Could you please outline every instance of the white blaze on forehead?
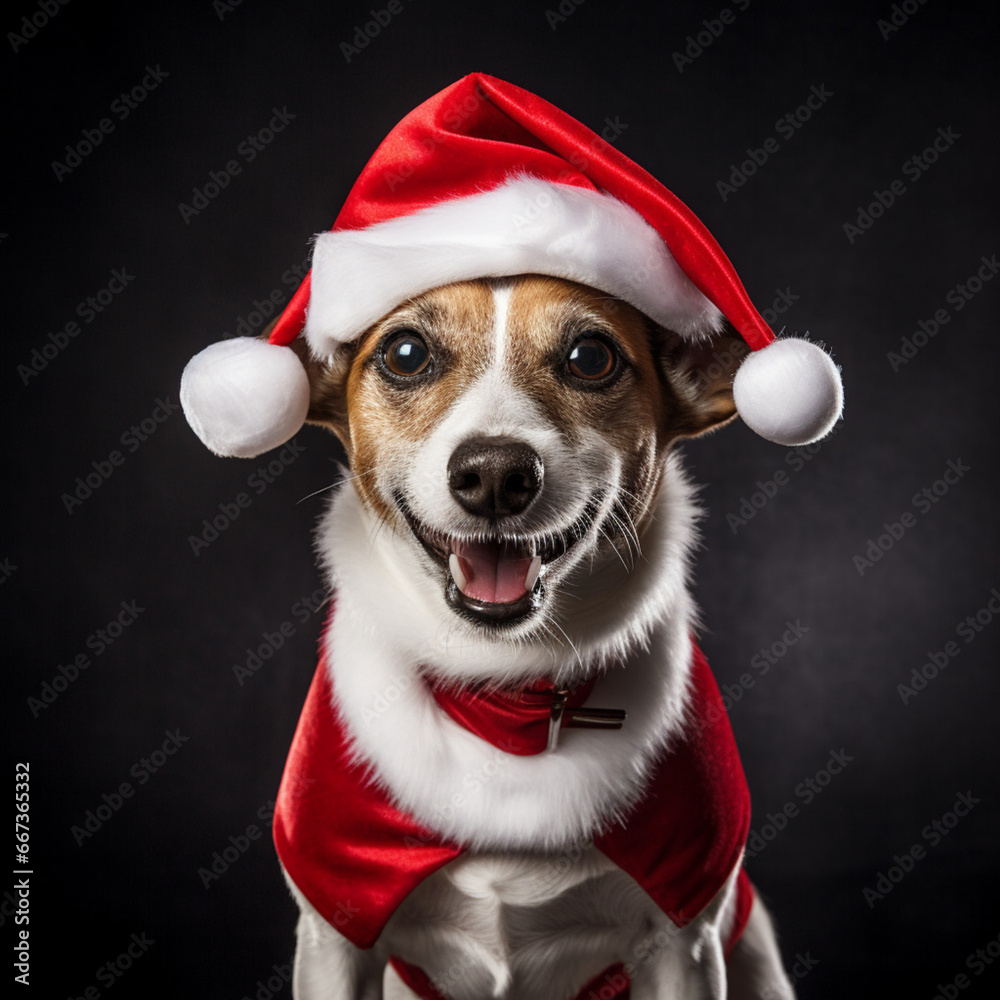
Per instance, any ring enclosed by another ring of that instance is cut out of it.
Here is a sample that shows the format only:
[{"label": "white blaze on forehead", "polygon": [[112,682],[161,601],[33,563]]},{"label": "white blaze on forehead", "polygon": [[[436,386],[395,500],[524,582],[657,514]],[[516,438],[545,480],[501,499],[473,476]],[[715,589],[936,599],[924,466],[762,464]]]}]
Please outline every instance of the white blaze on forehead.
[{"label": "white blaze on forehead", "polygon": [[494,308],[493,327],[493,341],[494,345],[493,358],[493,367],[498,369],[503,366],[507,351],[507,342],[509,337],[508,324],[509,305],[512,293],[512,285],[506,284],[496,285],[492,288]]}]

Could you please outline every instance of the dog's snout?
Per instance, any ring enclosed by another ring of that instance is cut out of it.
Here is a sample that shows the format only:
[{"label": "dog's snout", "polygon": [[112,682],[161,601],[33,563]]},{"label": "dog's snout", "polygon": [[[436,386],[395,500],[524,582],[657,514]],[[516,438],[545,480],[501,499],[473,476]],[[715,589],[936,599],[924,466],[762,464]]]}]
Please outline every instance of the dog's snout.
[{"label": "dog's snout", "polygon": [[537,452],[523,441],[500,436],[471,438],[460,444],[452,454],[448,464],[448,482],[451,493],[464,509],[476,515],[495,518],[519,514],[528,507],[539,491],[543,475],[543,464]]}]

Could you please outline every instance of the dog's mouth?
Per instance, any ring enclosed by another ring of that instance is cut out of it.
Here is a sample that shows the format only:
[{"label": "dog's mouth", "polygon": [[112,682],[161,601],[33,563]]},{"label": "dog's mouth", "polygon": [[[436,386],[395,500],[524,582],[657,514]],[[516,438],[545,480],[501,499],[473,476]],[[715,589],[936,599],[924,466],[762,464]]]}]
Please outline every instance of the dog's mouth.
[{"label": "dog's mouth", "polygon": [[539,608],[544,591],[544,575],[546,567],[560,559],[591,530],[600,508],[601,498],[597,495],[589,502],[580,518],[566,529],[535,536],[507,535],[498,531],[487,531],[470,538],[445,534],[426,525],[415,516],[401,494],[396,494],[395,500],[413,534],[433,560],[444,570],[445,598],[455,611],[478,624],[500,625],[523,619]]}]

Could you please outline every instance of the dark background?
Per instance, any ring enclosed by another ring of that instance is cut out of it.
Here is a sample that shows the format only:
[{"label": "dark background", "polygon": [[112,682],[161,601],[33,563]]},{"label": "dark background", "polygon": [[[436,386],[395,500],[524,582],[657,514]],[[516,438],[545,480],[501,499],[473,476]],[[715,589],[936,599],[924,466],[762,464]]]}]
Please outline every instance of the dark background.
[{"label": "dark background", "polygon": [[[6,201],[0,246],[12,312],[3,339],[8,449],[0,600],[7,614],[9,761],[31,761],[32,985],[37,996],[251,997],[290,996],[273,969],[291,960],[295,911],[280,876],[265,819],[313,666],[320,616],[298,620],[292,607],[320,587],[309,536],[337,470],[334,439],[308,427],[296,439],[306,449],[197,557],[189,542],[265,461],[216,460],[175,412],[133,452],[120,439],[176,393],[187,358],[228,333],[301,262],[311,234],[328,226],[377,141],[413,106],[472,69],[492,73],[533,90],[600,131],[609,119],[628,126],[613,141],[693,206],[727,251],[761,310],[786,289],[797,299],[776,322],[830,343],[847,385],[846,419],[805,464],[738,425],[685,449],[709,510],[696,584],[708,629],[703,643],[722,685],[753,679],[731,711],[754,799],[754,831],[790,803],[793,816],[748,866],[776,914],[788,963],[809,956],[801,997],[928,997],[965,972],[964,996],[996,995],[1000,972],[966,969],[966,957],[998,939],[996,721],[998,622],[963,642],[955,628],[999,587],[994,460],[996,282],[956,310],[947,295],[996,253],[996,46],[981,20],[989,6],[927,2],[885,39],[877,23],[893,5],[752,3],[679,72],[674,59],[723,4],[587,2],[550,24],[557,3],[458,4],[413,0],[348,61],[341,48],[370,17],[371,4],[190,4],[66,5],[24,45],[6,39]],[[896,687],[950,640],[960,655],[906,705]],[[243,171],[187,224],[178,207],[233,157]],[[242,686],[232,668],[286,620],[295,634]],[[780,149],[725,202],[716,185],[772,135]],[[899,178],[906,192],[852,244],[842,227]],[[254,822],[264,833],[207,889],[198,873]],[[51,165],[107,116],[115,129],[61,180]],[[942,308],[948,323],[895,372],[887,355]],[[135,277],[91,323],[80,322],[76,305],[106,286],[115,268]],[[62,497],[117,449],[125,462],[70,513]],[[72,831],[126,780],[135,793],[80,845]],[[268,123],[274,106],[296,117],[250,164],[238,146]],[[906,511],[914,522],[862,576],[853,560]],[[27,385],[21,368],[74,318],[82,329]],[[915,182],[902,165],[950,127],[960,138]],[[86,642],[118,614],[122,600],[145,609],[100,656]],[[780,639],[790,620],[809,629],[763,677],[750,658]],[[112,103],[143,80],[148,64],[169,74],[124,121]],[[927,852],[882,900],[863,896],[916,843]],[[814,85],[833,94],[790,139],[775,124],[803,103]],[[188,739],[144,784],[130,770],[162,744],[169,729]],[[922,832],[968,791],[979,801],[936,845]],[[789,478],[744,526],[727,519],[781,468]],[[951,459],[970,469],[924,512],[912,498],[941,478]],[[124,951],[134,933],[154,942],[120,979],[97,971]],[[31,704],[81,652],[91,663],[45,707]],[[802,782],[820,775],[834,750],[853,758],[810,803]],[[26,1],[4,30],[39,10]],[[13,942],[8,906],[3,917],[5,947]]]}]

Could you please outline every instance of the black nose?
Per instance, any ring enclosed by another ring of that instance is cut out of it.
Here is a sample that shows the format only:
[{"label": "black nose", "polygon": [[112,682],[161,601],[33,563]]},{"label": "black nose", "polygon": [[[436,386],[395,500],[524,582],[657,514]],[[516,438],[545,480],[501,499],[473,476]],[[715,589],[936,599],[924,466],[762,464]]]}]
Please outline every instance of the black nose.
[{"label": "black nose", "polygon": [[526,509],[538,493],[542,482],[543,466],[540,457],[529,445],[512,438],[498,436],[470,438],[456,448],[448,462],[448,483],[453,496],[469,513],[492,518],[496,518],[518,514]]}]

